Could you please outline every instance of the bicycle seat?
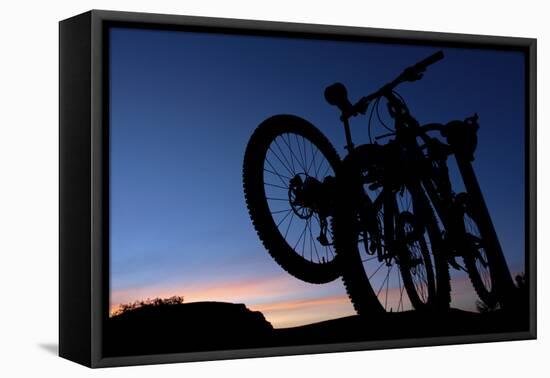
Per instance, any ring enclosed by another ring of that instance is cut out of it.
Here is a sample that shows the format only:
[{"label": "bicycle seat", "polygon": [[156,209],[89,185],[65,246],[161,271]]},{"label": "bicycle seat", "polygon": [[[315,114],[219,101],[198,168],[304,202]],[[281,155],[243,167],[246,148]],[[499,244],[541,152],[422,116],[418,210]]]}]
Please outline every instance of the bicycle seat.
[{"label": "bicycle seat", "polygon": [[342,113],[349,114],[353,113],[353,105],[349,102],[347,91],[345,87],[342,83],[338,82],[331,85],[326,88],[324,94],[326,101],[330,104],[338,107],[342,112]]}]

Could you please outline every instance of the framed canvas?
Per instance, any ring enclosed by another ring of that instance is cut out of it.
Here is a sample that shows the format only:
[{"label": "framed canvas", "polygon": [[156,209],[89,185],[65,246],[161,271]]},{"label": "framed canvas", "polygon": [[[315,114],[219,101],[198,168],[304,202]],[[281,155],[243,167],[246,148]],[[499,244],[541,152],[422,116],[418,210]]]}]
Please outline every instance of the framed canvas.
[{"label": "framed canvas", "polygon": [[98,367],[528,339],[536,338],[535,189],[536,40],[531,39],[103,11],[95,10],[60,22],[60,186],[59,355],[90,367]]}]

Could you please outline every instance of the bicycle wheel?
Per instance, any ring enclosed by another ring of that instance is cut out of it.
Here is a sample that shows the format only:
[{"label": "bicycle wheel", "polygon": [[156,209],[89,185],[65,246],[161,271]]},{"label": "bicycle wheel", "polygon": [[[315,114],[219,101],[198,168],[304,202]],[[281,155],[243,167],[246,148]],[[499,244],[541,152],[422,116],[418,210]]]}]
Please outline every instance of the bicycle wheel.
[{"label": "bicycle wheel", "polygon": [[[421,240],[426,237],[423,230],[413,241],[412,234],[407,235],[410,239],[406,244],[403,238],[392,246],[384,245],[383,236],[386,232],[396,232],[401,233],[410,228],[412,220],[405,215],[400,221],[398,216],[390,220],[393,230],[389,231],[384,226],[384,207],[379,200],[372,201],[367,199],[369,211],[364,215],[377,218],[366,222],[357,215],[352,215],[349,207],[346,215],[337,215],[334,219],[334,234],[336,251],[339,256],[344,256],[342,261],[343,271],[342,278],[348,294],[358,314],[377,314],[383,312],[396,312],[423,308],[435,301],[435,279],[431,257],[428,250],[431,244]],[[414,195],[406,189],[396,195],[396,215],[412,211]],[[416,244],[424,249],[417,251],[413,249]],[[373,195],[379,196],[383,195],[383,191],[379,190]],[[431,238],[434,234],[426,231],[427,238]],[[377,224],[378,230],[372,230],[372,224]],[[396,231],[400,226],[403,231]],[[433,232],[434,227],[430,227]]]},{"label": "bicycle wheel", "polygon": [[307,121],[293,115],[278,115],[267,119],[255,130],[246,148],[243,166],[243,183],[245,198],[250,217],[261,241],[269,253],[282,268],[295,277],[310,283],[327,283],[339,277],[338,260],[333,249],[333,238],[329,226],[332,217],[331,208],[331,187],[340,159],[335,149],[322,133]]},{"label": "bicycle wheel", "polygon": [[397,233],[399,265],[405,289],[412,306],[416,309],[422,309],[433,304],[436,294],[435,279],[431,257],[430,255],[431,247],[426,238],[425,231],[419,229],[421,228],[413,213],[406,211],[399,214],[397,222]]},{"label": "bicycle wheel", "polygon": [[421,219],[424,226],[424,234],[429,247],[435,273],[435,296],[432,305],[438,309],[444,311],[449,309],[451,300],[451,289],[450,282],[449,265],[439,220],[436,215],[427,195],[422,187],[413,185],[409,188],[413,192],[414,212],[416,218]]},{"label": "bicycle wheel", "polygon": [[462,256],[464,267],[477,294],[482,301],[490,307],[496,306],[498,300],[496,294],[494,280],[494,268],[488,263],[487,252],[484,240],[478,227],[478,221],[472,209],[470,202],[466,193],[457,194],[457,201],[462,207],[462,211],[465,230],[465,237]]}]

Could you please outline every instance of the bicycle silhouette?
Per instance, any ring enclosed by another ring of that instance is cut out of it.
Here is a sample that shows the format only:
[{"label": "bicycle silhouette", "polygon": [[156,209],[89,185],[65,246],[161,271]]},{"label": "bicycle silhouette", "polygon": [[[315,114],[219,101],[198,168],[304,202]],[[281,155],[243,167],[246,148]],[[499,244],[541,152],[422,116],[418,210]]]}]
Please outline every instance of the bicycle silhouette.
[{"label": "bicycle silhouette", "polygon": [[[410,113],[404,99],[394,90],[400,83],[418,81],[429,66],[444,58],[443,52],[439,52],[407,68],[395,79],[354,104],[348,100],[346,88],[340,82],[325,88],[325,99],[339,108],[345,133],[347,156],[341,159],[329,140],[308,121],[293,115],[275,115],[261,123],[251,137],[246,149],[243,167],[243,185],[247,206],[256,231],[264,246],[279,265],[293,276],[310,283],[327,283],[341,276],[352,303],[359,314],[372,314],[394,311],[434,309],[443,310],[449,308],[451,297],[449,266],[466,271],[479,298],[490,307],[503,306],[508,302],[514,285],[471,163],[477,146],[478,115],[442,124],[420,125]],[[353,145],[349,120],[359,115],[368,115],[369,143],[357,146]],[[460,193],[453,192],[447,161],[450,156],[454,156],[466,190]],[[389,132],[372,138],[371,128],[373,113]],[[392,125],[388,126],[379,114],[381,101],[385,102]]]}]

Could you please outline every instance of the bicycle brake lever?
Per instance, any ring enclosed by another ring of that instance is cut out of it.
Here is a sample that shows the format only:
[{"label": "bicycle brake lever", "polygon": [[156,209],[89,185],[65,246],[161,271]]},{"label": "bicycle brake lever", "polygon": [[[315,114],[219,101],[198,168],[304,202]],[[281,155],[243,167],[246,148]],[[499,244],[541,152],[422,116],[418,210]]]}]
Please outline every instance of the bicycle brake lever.
[{"label": "bicycle brake lever", "polygon": [[423,75],[423,74],[425,70],[420,67],[413,66],[405,69],[402,75],[403,80],[406,81],[413,82],[422,79]]}]

